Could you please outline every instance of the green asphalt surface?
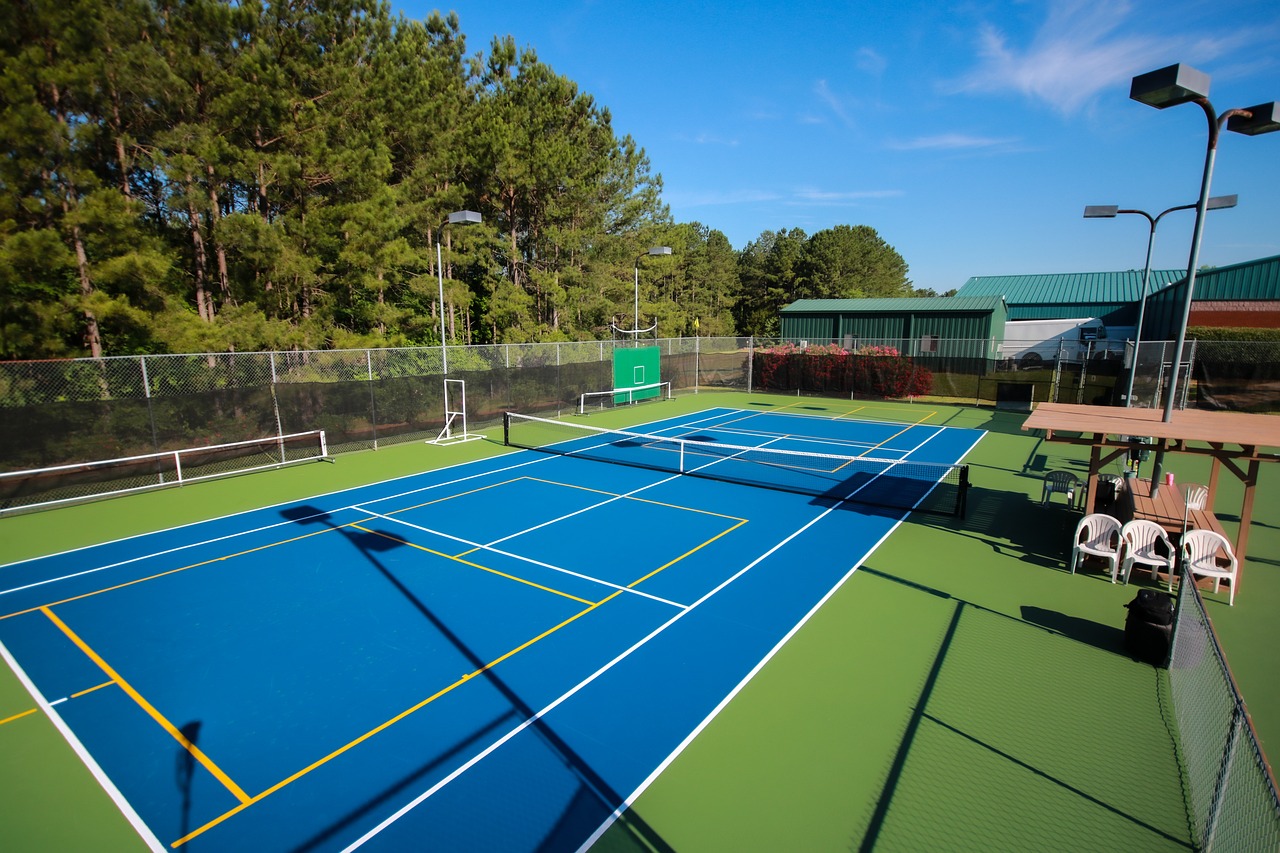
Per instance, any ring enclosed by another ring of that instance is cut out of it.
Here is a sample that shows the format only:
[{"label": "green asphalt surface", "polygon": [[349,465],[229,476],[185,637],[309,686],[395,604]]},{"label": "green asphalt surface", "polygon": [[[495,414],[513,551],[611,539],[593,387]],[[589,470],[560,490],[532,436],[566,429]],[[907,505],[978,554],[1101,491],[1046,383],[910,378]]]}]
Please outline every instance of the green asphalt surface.
[{"label": "green asphalt surface", "polygon": [[[917,515],[908,519],[664,769],[598,843],[597,850],[1165,850],[1190,849],[1186,812],[1173,749],[1166,675],[1123,654],[1124,605],[1148,579],[1113,586],[1101,569],[1070,575],[1064,566],[1078,513],[1039,504],[1041,479],[1048,469],[1087,470],[1087,449],[1053,443],[1021,430],[1022,414],[923,402],[900,404],[719,392],[683,396],[587,417],[590,425],[618,427],[720,405],[981,428],[990,432],[968,456],[973,484],[965,520]],[[436,448],[416,441],[289,468],[0,519],[0,564],[331,492],[505,452],[496,428],[492,440]],[[145,850],[141,840],[45,715],[6,666],[0,668],[0,746],[0,832],[7,850]],[[1280,470],[1264,464],[1237,606],[1209,592],[1206,604],[1265,749],[1280,750],[1280,688],[1272,652],[1280,643],[1280,501]],[[1229,533],[1235,532],[1242,487],[1224,471],[1215,508]],[[1204,457],[1173,453],[1165,463],[1180,483],[1207,482],[1210,462]]]}]

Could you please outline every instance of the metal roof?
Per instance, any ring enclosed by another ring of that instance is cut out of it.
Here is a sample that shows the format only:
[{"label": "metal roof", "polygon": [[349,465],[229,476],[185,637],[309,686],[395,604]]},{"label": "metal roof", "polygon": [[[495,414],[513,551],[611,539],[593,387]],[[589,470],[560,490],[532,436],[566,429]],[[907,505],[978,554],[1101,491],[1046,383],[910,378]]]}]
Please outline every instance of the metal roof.
[{"label": "metal roof", "polygon": [[1002,301],[999,295],[985,295],[974,298],[950,297],[918,297],[839,299],[804,299],[798,300],[783,308],[781,313],[819,312],[836,313],[885,313],[958,312],[962,311],[977,312],[992,312],[1000,309]]},{"label": "metal roof", "polygon": [[[1008,305],[1043,304],[1121,304],[1137,302],[1141,299],[1143,273],[1140,269],[1120,272],[1068,273],[971,277],[957,292],[957,297],[975,297],[1002,296]],[[1154,293],[1185,277],[1186,270],[1152,270],[1150,274],[1149,292]]]},{"label": "metal roof", "polygon": [[[1198,271],[1196,279],[1195,300],[1232,300],[1247,301],[1254,300],[1269,301],[1280,300],[1280,255],[1253,261]],[[1179,276],[1179,280],[1186,278],[1184,274]]]}]

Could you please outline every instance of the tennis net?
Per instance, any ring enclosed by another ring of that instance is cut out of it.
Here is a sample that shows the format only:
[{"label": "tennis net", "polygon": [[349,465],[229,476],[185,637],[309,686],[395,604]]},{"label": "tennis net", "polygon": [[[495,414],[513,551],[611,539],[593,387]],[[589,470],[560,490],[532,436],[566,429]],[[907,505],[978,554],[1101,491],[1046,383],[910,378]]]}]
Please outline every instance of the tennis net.
[{"label": "tennis net", "polygon": [[504,416],[504,441],[507,446],[793,492],[837,501],[963,517],[969,482],[967,465],[871,458],[728,444],[697,434],[677,438],[593,427],[508,412]]}]

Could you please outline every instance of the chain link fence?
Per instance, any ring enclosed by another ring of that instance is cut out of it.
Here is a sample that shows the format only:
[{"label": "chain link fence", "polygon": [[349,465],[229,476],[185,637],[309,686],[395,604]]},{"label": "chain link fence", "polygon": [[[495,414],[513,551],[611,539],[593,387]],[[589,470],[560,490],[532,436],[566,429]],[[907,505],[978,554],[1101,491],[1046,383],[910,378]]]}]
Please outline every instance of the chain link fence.
[{"label": "chain link fence", "polygon": [[1194,848],[1203,851],[1280,851],[1280,799],[1270,771],[1196,585],[1185,580],[1181,584],[1168,680],[1174,713],[1176,740]]},{"label": "chain link fence", "polygon": [[[1037,403],[1047,402],[1163,408],[1173,367],[1175,342],[1143,341],[1136,349],[1130,341],[1057,341],[1034,348],[1030,342],[1007,342],[1001,347],[988,340],[921,339],[755,340],[750,375],[753,390],[864,398],[932,397],[1028,411]],[[1175,408],[1193,407],[1256,412],[1280,412],[1280,343],[1191,341],[1185,343],[1180,365]],[[1019,358],[1006,355],[1017,350]]]},{"label": "chain link fence", "polygon": [[[444,426],[443,377],[466,380],[469,423],[477,429],[499,422],[503,410],[539,414],[574,411],[583,392],[611,389],[613,351],[632,342],[588,341],[555,343],[321,351],[165,355],[0,363],[0,473],[112,459],[324,429],[333,453],[434,437]],[[1172,344],[1143,341],[1135,360],[1131,345],[1119,354],[1115,342],[1083,342],[1034,364],[1001,356],[1009,349],[989,340],[891,340],[797,341],[720,337],[659,339],[662,378],[677,392],[701,387],[877,399],[926,397],[1026,409],[1043,401],[1121,405],[1160,406],[1171,363]],[[1189,342],[1178,405],[1280,412],[1280,344],[1253,342]]]},{"label": "chain link fence", "polygon": [[[443,378],[465,379],[469,424],[476,429],[500,422],[502,412],[552,413],[574,411],[583,392],[612,389],[612,351],[628,342],[592,341],[536,344],[419,348],[217,354],[190,354],[0,363],[0,471],[17,471],[135,456],[324,429],[332,454],[437,436],[445,423]],[[692,338],[649,341],[661,349],[663,378],[677,391],[699,387],[745,388],[750,341],[745,338]]]}]

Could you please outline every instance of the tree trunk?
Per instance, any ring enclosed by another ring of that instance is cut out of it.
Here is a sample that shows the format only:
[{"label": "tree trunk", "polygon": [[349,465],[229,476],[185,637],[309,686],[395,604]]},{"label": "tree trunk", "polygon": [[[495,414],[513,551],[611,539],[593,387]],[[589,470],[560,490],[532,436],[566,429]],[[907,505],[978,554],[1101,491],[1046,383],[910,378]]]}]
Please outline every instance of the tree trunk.
[{"label": "tree trunk", "polygon": [[215,180],[214,169],[212,163],[206,163],[206,172],[208,183],[211,221],[210,228],[217,268],[219,291],[224,309],[234,304],[229,284],[229,278],[226,251],[224,246],[218,236],[218,226],[220,219],[220,201]]},{"label": "tree trunk", "polygon": [[205,282],[207,259],[204,241],[200,226],[200,217],[192,199],[195,190],[192,175],[188,172],[185,176],[189,227],[193,248],[193,275],[195,286],[195,298],[199,315],[202,321],[210,324],[213,320],[213,304],[206,291]]}]

